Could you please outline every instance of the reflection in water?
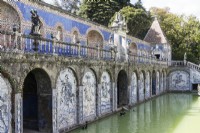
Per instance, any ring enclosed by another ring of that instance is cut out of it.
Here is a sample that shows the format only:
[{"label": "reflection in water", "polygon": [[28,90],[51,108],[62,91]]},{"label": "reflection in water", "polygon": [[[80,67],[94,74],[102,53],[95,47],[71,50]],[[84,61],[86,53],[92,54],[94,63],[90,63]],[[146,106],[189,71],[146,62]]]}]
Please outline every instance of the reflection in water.
[{"label": "reflection in water", "polygon": [[[191,109],[193,104],[193,103],[197,102],[197,98],[199,97],[191,94],[167,94],[142,104],[136,107],[127,112],[125,116],[114,115],[99,121],[88,125],[88,129],[86,130],[77,129],[77,130],[70,132],[73,133],[173,133],[177,127],[181,122],[185,115],[189,115],[187,111]],[[198,100],[198,106],[200,109],[200,100]],[[182,133],[184,133],[183,130]]]}]

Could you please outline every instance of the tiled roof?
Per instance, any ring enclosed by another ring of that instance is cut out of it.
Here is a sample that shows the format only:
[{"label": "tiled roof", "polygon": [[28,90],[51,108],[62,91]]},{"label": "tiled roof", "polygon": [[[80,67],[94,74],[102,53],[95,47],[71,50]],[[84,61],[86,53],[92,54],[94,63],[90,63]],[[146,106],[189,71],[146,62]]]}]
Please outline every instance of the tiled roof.
[{"label": "tiled roof", "polygon": [[155,44],[160,44],[167,43],[167,41],[164,34],[163,33],[163,32],[157,19],[155,19],[150,28],[144,39],[144,41]]}]

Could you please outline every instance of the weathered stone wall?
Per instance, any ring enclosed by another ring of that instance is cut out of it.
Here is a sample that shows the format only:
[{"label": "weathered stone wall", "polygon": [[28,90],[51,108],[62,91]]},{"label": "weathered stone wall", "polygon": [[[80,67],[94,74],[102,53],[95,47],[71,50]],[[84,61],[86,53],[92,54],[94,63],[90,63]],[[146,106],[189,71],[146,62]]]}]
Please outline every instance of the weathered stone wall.
[{"label": "weathered stone wall", "polygon": [[[166,81],[166,74],[164,76],[160,72],[165,72],[169,66],[152,63],[146,64],[143,62],[147,59],[139,59],[139,64],[126,61],[120,63],[115,60],[108,61],[84,59],[47,54],[41,55],[32,51],[30,40],[25,39],[28,45],[22,44],[22,47],[25,47],[27,51],[19,53],[11,52],[0,53],[0,117],[0,132],[8,132],[23,133],[23,113],[25,97],[24,95],[26,79],[30,73],[32,73],[36,84],[33,88],[37,92],[34,96],[39,100],[34,102],[38,105],[38,110],[34,110],[38,115],[37,125],[38,130],[55,133],[69,130],[88,121],[92,121],[119,110],[118,105],[118,101],[123,101],[123,106],[127,105],[132,106],[149,98],[153,97],[152,92],[152,72],[155,71],[156,75],[156,89],[157,95],[165,92],[163,85]],[[12,10],[6,15],[11,23],[16,23],[20,24],[20,31],[25,34],[30,34],[31,22],[30,10],[36,8],[43,24],[42,29],[42,37],[50,38],[51,33],[55,34],[59,33],[59,40],[66,42],[72,42],[74,32],[76,32],[76,37],[83,46],[87,43],[87,39],[92,46],[102,44],[106,45],[113,33],[110,29],[84,20],[56,10],[52,7],[46,6],[26,0],[22,2],[12,2],[4,1],[0,6],[6,10]],[[151,47],[148,43],[129,36],[126,38],[122,36],[118,36],[118,42],[123,42],[123,46],[126,47],[127,40],[131,42],[137,42],[135,47],[137,50],[133,52],[138,52],[146,56],[144,53],[149,51]],[[119,74],[122,70],[124,78],[119,78]],[[5,18],[0,11],[0,19]],[[4,46],[8,45],[12,47],[8,40]],[[11,31],[11,24],[9,28]]]},{"label": "weathered stone wall", "polygon": [[[86,60],[71,58],[65,58],[57,56],[30,54],[1,53],[0,63],[1,61],[1,73],[8,73],[13,81],[8,80],[1,75],[1,84],[5,86],[5,89],[1,88],[2,94],[2,98],[4,94],[8,94],[6,98],[8,102],[6,102],[15,113],[10,113],[10,117],[2,119],[8,122],[8,130],[15,130],[15,132],[23,132],[23,116],[22,112],[23,108],[22,101],[23,103],[23,85],[28,74],[37,70],[43,70],[49,78],[50,82],[43,81],[42,76],[36,76],[39,90],[46,93],[45,88],[48,90],[49,86],[52,88],[50,100],[52,101],[52,106],[44,106],[52,110],[52,124],[53,132],[68,130],[86,121],[92,121],[107,114],[117,111],[117,84],[118,74],[122,69],[127,75],[128,81],[127,96],[125,98],[130,106],[149,98],[152,97],[151,92],[151,85],[152,71],[166,71],[167,66],[160,66],[148,65],[148,67],[144,64],[138,65],[123,63],[90,60]],[[12,107],[10,103],[11,99],[11,91],[15,97],[15,105]],[[11,117],[14,124],[16,124],[11,126]],[[41,103],[46,104],[47,103],[42,100]],[[10,111],[9,108],[7,108],[8,115]],[[13,84],[12,87],[7,83]],[[41,114],[43,110],[41,105]]]}]

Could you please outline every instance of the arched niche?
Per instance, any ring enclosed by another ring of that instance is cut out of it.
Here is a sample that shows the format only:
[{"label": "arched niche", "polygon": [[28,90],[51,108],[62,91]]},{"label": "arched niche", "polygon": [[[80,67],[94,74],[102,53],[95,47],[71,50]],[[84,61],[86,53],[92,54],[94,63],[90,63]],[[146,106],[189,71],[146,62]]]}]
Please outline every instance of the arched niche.
[{"label": "arched niche", "polygon": [[129,100],[130,98],[129,102],[131,105],[134,104],[138,103],[137,102],[137,90],[138,86],[137,88],[138,84],[137,80],[138,82],[138,80],[136,72],[133,72],[131,77],[130,86],[130,96]]},{"label": "arched niche", "polygon": [[80,42],[79,37],[78,31],[74,30],[76,31],[73,31],[72,35],[73,35],[72,43],[74,43],[75,44]]},{"label": "arched niche", "polygon": [[81,90],[82,92],[82,98],[83,102],[82,104],[83,108],[82,106],[83,121],[86,121],[94,119],[96,116],[96,90],[97,92],[96,87],[97,89],[96,84],[97,84],[96,79],[95,73],[90,69],[86,69],[88,70],[84,73],[82,80],[82,85],[83,89]]},{"label": "arched niche", "polygon": [[4,2],[0,2],[0,29],[3,30],[8,31],[12,31],[13,27],[13,25],[15,25],[19,26],[20,29],[21,23],[20,17],[18,13],[13,7],[8,4]]},{"label": "arched niche", "polygon": [[131,53],[131,54],[136,55],[137,55],[137,44],[133,42],[132,42],[129,47],[129,49]]},{"label": "arched niche", "polygon": [[[19,32],[21,31],[21,17],[20,15],[22,14],[19,14],[17,8],[13,7],[5,2],[3,1],[1,1],[0,4],[0,31],[13,32],[13,27],[16,27]],[[0,33],[0,47],[4,48],[9,47],[15,47],[12,45],[14,45],[13,41],[14,37],[13,35],[7,35]]]},{"label": "arched niche", "polygon": [[60,130],[62,129],[71,127],[77,124],[77,102],[78,100],[77,95],[78,97],[77,90],[77,80],[76,76],[74,72],[71,68],[67,68],[63,70],[59,74],[56,85],[58,101],[57,99],[57,115],[58,129]]},{"label": "arched niche", "polygon": [[61,26],[58,26],[56,29],[56,39],[59,41],[63,41],[63,30]]},{"label": "arched niche", "polygon": [[101,79],[100,83],[101,82],[100,94],[101,98],[100,99],[101,103],[100,107],[101,105],[101,114],[103,114],[107,113],[111,111],[112,103],[111,104],[112,95],[111,80],[111,78],[108,72],[106,71],[105,70],[102,74]]},{"label": "arched niche", "polygon": [[88,46],[93,47],[94,47],[98,46],[102,48],[103,46],[103,40],[104,42],[103,37],[98,31],[94,30],[90,30],[87,35],[87,42]]}]

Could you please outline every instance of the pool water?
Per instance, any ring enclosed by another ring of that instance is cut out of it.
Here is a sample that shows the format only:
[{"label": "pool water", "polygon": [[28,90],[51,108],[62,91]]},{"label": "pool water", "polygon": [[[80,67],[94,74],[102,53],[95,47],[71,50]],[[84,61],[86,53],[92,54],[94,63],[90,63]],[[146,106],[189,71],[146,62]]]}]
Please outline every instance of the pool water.
[{"label": "pool water", "polygon": [[186,94],[170,93],[161,96],[139,105],[133,108],[129,111],[127,111],[125,116],[120,116],[119,113],[108,117],[88,125],[88,127],[85,131],[80,128],[75,130],[69,133],[200,133],[200,97],[194,94]]}]

